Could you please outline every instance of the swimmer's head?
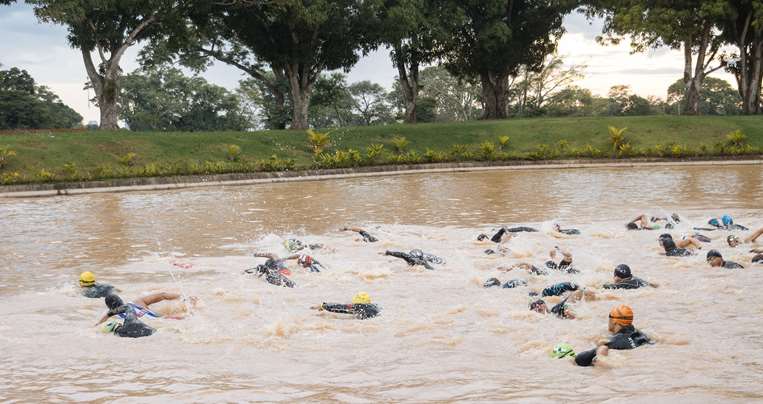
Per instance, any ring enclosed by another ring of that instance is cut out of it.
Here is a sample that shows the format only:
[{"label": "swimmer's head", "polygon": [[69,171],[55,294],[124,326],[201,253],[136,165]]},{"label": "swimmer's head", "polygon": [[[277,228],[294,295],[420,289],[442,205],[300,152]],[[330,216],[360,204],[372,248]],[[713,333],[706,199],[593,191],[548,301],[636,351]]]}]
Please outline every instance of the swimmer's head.
[{"label": "swimmer's head", "polygon": [[95,282],[95,277],[93,273],[88,271],[80,274],[79,283],[81,287],[89,287],[94,286]]},{"label": "swimmer's head", "polygon": [[489,278],[483,285],[483,287],[487,288],[495,286],[499,286],[501,285],[500,281],[496,278]]},{"label": "swimmer's head", "polygon": [[664,234],[660,236],[659,241],[660,245],[663,247],[666,252],[677,248],[674,241],[670,235],[668,234]]},{"label": "swimmer's head", "polygon": [[111,333],[116,329],[119,324],[120,323],[115,320],[111,320],[107,322],[101,327],[101,332],[106,334]]},{"label": "swimmer's head", "polygon": [[547,306],[544,300],[540,299],[539,299],[530,303],[529,308],[532,312],[533,311],[543,314],[547,314],[548,310]]},{"label": "swimmer's head", "polygon": [[555,345],[550,354],[551,358],[560,359],[567,357],[575,357],[574,348],[570,344],[566,343],[560,343]]},{"label": "swimmer's head", "polygon": [[706,258],[707,262],[713,267],[719,267],[723,265],[723,258],[719,251],[715,250],[711,250],[707,252]]},{"label": "swimmer's head", "polygon": [[675,223],[680,223],[680,216],[678,214],[674,213],[671,216],[671,217]]},{"label": "swimmer's head", "polygon": [[478,235],[477,238],[478,241],[483,241],[488,239],[488,237],[487,235],[483,233]]},{"label": "swimmer's head", "polygon": [[723,225],[726,226],[732,225],[734,224],[733,219],[730,215],[726,214],[721,217],[721,218]]},{"label": "swimmer's head", "polygon": [[620,328],[632,325],[634,317],[633,311],[630,306],[625,305],[621,305],[614,308],[610,311],[609,318],[609,330],[612,332],[617,332]]},{"label": "swimmer's head", "polygon": [[631,222],[627,224],[626,227],[629,230],[638,230],[639,227],[638,226],[635,222]]},{"label": "swimmer's head", "polygon": [[111,310],[116,309],[124,305],[124,303],[120,297],[114,294],[110,294],[105,297],[105,303],[107,307]]},{"label": "swimmer's head", "polygon": [[628,265],[622,264],[617,266],[614,270],[614,276],[615,278],[624,279],[628,279],[632,277],[631,269],[630,269]]},{"label": "swimmer's head", "polygon": [[364,292],[360,292],[353,297],[352,302],[354,304],[371,304],[371,298],[369,294]]},{"label": "swimmer's head", "polygon": [[735,247],[742,243],[741,242],[741,241],[737,236],[733,235],[729,235],[727,238],[727,242],[730,247]]}]

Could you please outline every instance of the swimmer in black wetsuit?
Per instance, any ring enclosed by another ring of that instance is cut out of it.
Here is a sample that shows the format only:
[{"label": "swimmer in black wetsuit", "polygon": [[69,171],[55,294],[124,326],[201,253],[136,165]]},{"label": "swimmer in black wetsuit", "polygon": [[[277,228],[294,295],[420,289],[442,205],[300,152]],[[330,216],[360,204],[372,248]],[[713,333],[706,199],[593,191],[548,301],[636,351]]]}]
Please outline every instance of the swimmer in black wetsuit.
[{"label": "swimmer in black wetsuit", "polygon": [[[124,307],[130,308],[137,318],[145,316],[157,318],[161,317],[173,319],[182,319],[185,313],[190,312],[190,308],[194,307],[197,303],[198,299],[195,297],[189,297],[187,304],[185,300],[181,300],[182,295],[175,293],[161,292],[155,293],[137,298],[132,301],[125,304],[119,296],[114,294],[106,296],[104,302],[109,310],[100,318],[96,325],[103,323],[111,317],[118,315],[123,318],[125,317]],[[176,301],[180,299],[183,303],[182,310],[179,310],[184,314],[178,313],[163,315],[153,311],[150,306],[157,303],[165,301]]]},{"label": "swimmer in black wetsuit", "polygon": [[708,220],[708,224],[712,226],[716,229],[729,230],[749,230],[747,227],[740,225],[734,223],[733,219],[730,215],[726,214],[719,218],[712,218]]},{"label": "swimmer in black wetsuit", "polygon": [[624,264],[621,264],[616,267],[614,271],[614,283],[606,284],[602,285],[604,289],[636,289],[647,286],[658,287],[657,284],[647,282],[642,279],[632,276],[630,267]]},{"label": "swimmer in black wetsuit", "polygon": [[380,309],[377,305],[372,304],[370,296],[366,293],[358,293],[352,300],[352,304],[323,303],[317,306],[311,307],[311,309],[336,313],[351,314],[358,319],[366,319],[375,317],[380,314]]},{"label": "swimmer in black wetsuit", "polygon": [[361,228],[355,227],[345,227],[339,230],[342,231],[352,231],[358,233],[362,237],[362,241],[365,242],[377,242],[378,240],[377,238],[371,235],[365,230]]},{"label": "swimmer in black wetsuit", "polygon": [[545,300],[539,299],[530,303],[529,309],[538,313],[543,314],[551,313],[562,319],[575,319],[575,314],[567,304],[567,299],[564,299],[559,303],[554,306],[549,310]]},{"label": "swimmer in black wetsuit", "polygon": [[[579,273],[580,271],[572,267],[573,259],[572,254],[568,251],[562,251],[558,246],[549,252],[550,260],[546,261],[545,264],[546,268],[554,270],[564,271],[564,272],[572,274]],[[563,256],[562,260],[558,263],[555,262],[557,252],[561,253]]]},{"label": "swimmer in black wetsuit", "polygon": [[653,343],[646,335],[634,328],[633,323],[634,316],[631,307],[623,305],[612,309],[609,316],[608,330],[613,334],[609,340],[603,340],[598,343],[596,348],[577,354],[575,358],[575,363],[580,366],[591,366],[595,365],[597,357],[608,356],[608,349],[623,350],[635,349],[640,346]]},{"label": "swimmer in black wetsuit", "polygon": [[523,280],[519,279],[515,279],[508,281],[502,285],[500,281],[496,278],[489,278],[483,285],[484,288],[488,288],[492,287],[499,286],[503,288],[515,288],[521,286],[527,286],[527,282]]},{"label": "swimmer in black wetsuit", "polygon": [[[499,229],[490,239],[493,243],[500,243],[509,239],[513,237],[513,233],[524,232],[538,232],[538,230],[533,228],[523,226],[510,228],[504,226]],[[485,234],[480,234],[477,239],[480,241],[486,240],[488,236]]]},{"label": "swimmer in black wetsuit", "polygon": [[555,231],[562,234],[571,235],[579,235],[581,234],[580,230],[576,229],[562,229],[560,225],[558,224],[554,224],[554,231]]},{"label": "swimmer in black wetsuit", "polygon": [[435,268],[430,264],[444,264],[444,260],[442,258],[422,252],[421,250],[415,249],[408,253],[388,250],[381,255],[391,256],[405,260],[409,266],[414,266],[419,265],[423,266],[427,269],[432,270]]},{"label": "swimmer in black wetsuit", "polygon": [[729,261],[725,261],[720,253],[716,250],[709,250],[706,256],[707,261],[711,267],[720,267],[728,269],[743,269],[743,266],[735,262]]},{"label": "swimmer in black wetsuit", "polygon": [[683,257],[693,255],[690,251],[686,249],[678,247],[670,234],[662,234],[658,240],[661,246],[664,248],[666,256]]},{"label": "swimmer in black wetsuit", "polygon": [[81,294],[86,297],[91,298],[102,298],[119,291],[111,285],[102,283],[97,283],[94,274],[90,271],[81,273],[79,280],[79,284],[81,288]]},{"label": "swimmer in black wetsuit", "polygon": [[650,223],[650,219],[645,215],[640,215],[631,221],[626,224],[626,228],[629,230],[656,230],[662,227],[658,224],[654,223]]},{"label": "swimmer in black wetsuit", "polygon": [[123,337],[136,338],[149,336],[153,334],[156,330],[142,322],[138,318],[137,312],[129,305],[122,304],[122,300],[117,295],[107,295],[106,300],[110,315],[120,315],[124,317],[124,321],[121,325],[116,321],[110,321],[101,329],[105,332],[113,333],[118,336]]}]

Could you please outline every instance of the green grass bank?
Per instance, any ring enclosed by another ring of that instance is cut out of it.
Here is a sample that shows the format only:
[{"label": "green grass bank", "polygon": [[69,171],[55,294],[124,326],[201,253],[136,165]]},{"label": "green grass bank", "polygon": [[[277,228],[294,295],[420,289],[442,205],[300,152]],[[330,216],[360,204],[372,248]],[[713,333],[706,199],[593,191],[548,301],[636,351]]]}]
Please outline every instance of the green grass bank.
[{"label": "green grass bank", "polygon": [[[763,116],[707,117],[648,116],[630,117],[539,118],[440,124],[399,125],[345,128],[329,131],[329,144],[317,155],[304,131],[216,132],[170,133],[146,132],[91,132],[21,133],[0,135],[0,184],[85,181],[119,178],[240,173],[318,168],[341,168],[377,165],[475,161],[540,160],[584,158],[666,157],[670,158],[757,155],[763,153]],[[622,139],[613,139],[609,126],[627,128]],[[499,138],[507,135],[510,139],[503,146]]]}]

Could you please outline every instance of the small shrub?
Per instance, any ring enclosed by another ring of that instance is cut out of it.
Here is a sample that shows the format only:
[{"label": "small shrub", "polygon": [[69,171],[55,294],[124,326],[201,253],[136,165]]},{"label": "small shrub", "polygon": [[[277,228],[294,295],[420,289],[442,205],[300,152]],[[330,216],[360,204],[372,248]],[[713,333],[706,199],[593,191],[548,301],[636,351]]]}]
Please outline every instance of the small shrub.
[{"label": "small shrub", "polygon": [[560,155],[567,155],[570,151],[570,145],[568,141],[563,139],[558,141],[557,145],[557,149],[558,149]]},{"label": "small shrub", "polygon": [[636,152],[630,143],[621,143],[617,151],[617,156],[620,158],[626,157],[630,157],[636,154]]},{"label": "small shrub", "polygon": [[382,144],[372,144],[366,147],[366,156],[368,160],[372,162],[374,161],[383,153],[384,149],[384,145]]},{"label": "small shrub", "polygon": [[352,163],[353,166],[358,166],[362,163],[363,159],[361,154],[360,151],[353,149],[348,149],[347,152],[349,159]]},{"label": "small shrub", "polygon": [[450,151],[450,155],[455,158],[458,159],[464,159],[465,155],[469,154],[468,146],[463,144],[455,144],[451,146]]},{"label": "small shrub", "polygon": [[308,141],[313,152],[316,156],[321,153],[329,146],[330,142],[330,138],[329,133],[323,133],[315,131],[312,129],[307,129],[307,135]]},{"label": "small shrub", "polygon": [[5,168],[8,164],[12,158],[16,156],[16,152],[6,146],[0,146],[0,169]]},{"label": "small shrub", "polygon": [[687,149],[684,147],[680,145],[676,144],[671,147],[671,156],[675,158],[681,157],[687,154]]},{"label": "small shrub", "polygon": [[226,146],[226,156],[227,160],[234,162],[236,162],[240,160],[241,154],[241,150],[240,146],[233,144]]},{"label": "small shrub", "polygon": [[622,144],[626,143],[625,134],[628,128],[618,128],[613,126],[609,126],[608,129],[609,134],[612,145],[614,151],[618,151]]},{"label": "small shrub", "polygon": [[481,158],[487,160],[493,160],[496,152],[496,147],[494,143],[490,141],[484,141],[479,146],[480,154]]},{"label": "small shrub", "polygon": [[292,159],[281,159],[276,155],[272,155],[269,159],[257,161],[256,166],[259,171],[265,171],[269,172],[280,171],[285,171],[294,170],[296,162]]},{"label": "small shrub", "polygon": [[447,157],[445,153],[428,148],[427,147],[422,157],[423,161],[431,163],[436,163],[446,161]]},{"label": "small shrub", "polygon": [[661,144],[658,144],[652,147],[651,153],[653,156],[660,157],[664,157],[666,154],[666,147]]},{"label": "small shrub", "polygon": [[36,175],[37,179],[38,179],[44,182],[52,181],[56,178],[55,174],[45,169],[40,169],[37,173]]},{"label": "small shrub", "polygon": [[404,137],[400,136],[396,136],[391,139],[391,142],[397,154],[403,154],[406,150],[408,146],[411,143]]},{"label": "small shrub", "polygon": [[136,166],[135,165],[137,161],[137,154],[132,152],[128,152],[128,153],[118,158],[119,162],[125,166],[130,167]]},{"label": "small shrub", "polygon": [[7,185],[16,183],[20,181],[21,177],[20,173],[17,171],[10,171],[12,172],[7,172],[2,174],[0,177],[0,183]]},{"label": "small shrub", "polygon": [[736,147],[740,148],[746,145],[747,141],[747,137],[740,129],[735,131],[731,132],[726,135],[726,144],[729,146]]},{"label": "small shrub", "polygon": [[510,140],[509,136],[504,135],[498,137],[498,146],[500,150],[501,151],[505,151],[505,150],[508,146]]},{"label": "small shrub", "polygon": [[598,158],[602,156],[602,151],[595,147],[589,144],[588,144],[578,151],[576,155],[579,157]]},{"label": "small shrub", "polygon": [[77,178],[78,174],[78,170],[75,163],[71,162],[69,162],[64,164],[62,171],[63,174],[66,178],[73,179]]},{"label": "small shrub", "polygon": [[152,177],[159,176],[161,173],[160,167],[155,163],[149,163],[144,166],[139,172],[141,176],[148,177]]}]

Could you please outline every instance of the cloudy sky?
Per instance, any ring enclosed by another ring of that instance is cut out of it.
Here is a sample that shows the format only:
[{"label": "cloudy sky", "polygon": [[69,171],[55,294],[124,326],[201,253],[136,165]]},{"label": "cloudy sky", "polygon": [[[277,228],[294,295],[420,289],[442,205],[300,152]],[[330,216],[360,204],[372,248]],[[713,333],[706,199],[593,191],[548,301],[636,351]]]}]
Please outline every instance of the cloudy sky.
[{"label": "cloudy sky", "polygon": [[[85,121],[98,120],[98,109],[87,101],[93,95],[82,89],[87,79],[80,53],[68,46],[66,39],[66,30],[59,26],[38,23],[30,7],[22,4],[0,7],[0,61],[4,69],[14,66],[27,70],[39,83],[49,87],[84,117]],[[596,43],[595,38],[602,26],[597,20],[590,24],[582,15],[572,14],[565,19],[566,33],[561,40],[559,52],[567,64],[586,65],[586,76],[576,84],[591,89],[595,94],[604,95],[612,85],[627,84],[639,95],[665,98],[667,87],[681,76],[683,60],[680,52],[662,49],[631,55],[629,46],[625,41],[617,46],[603,46]],[[385,50],[379,50],[363,58],[349,73],[349,82],[368,80],[390,87],[396,75]],[[209,81],[233,89],[243,76],[238,70],[222,65],[215,65],[202,75]],[[138,67],[135,61],[136,49],[131,49],[126,55],[121,67],[128,72]],[[713,75],[733,83],[733,79],[729,74],[717,72]]]}]

